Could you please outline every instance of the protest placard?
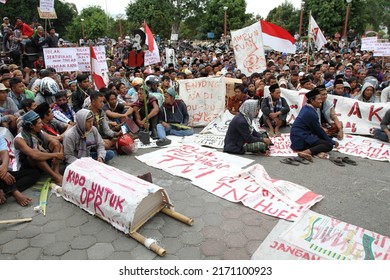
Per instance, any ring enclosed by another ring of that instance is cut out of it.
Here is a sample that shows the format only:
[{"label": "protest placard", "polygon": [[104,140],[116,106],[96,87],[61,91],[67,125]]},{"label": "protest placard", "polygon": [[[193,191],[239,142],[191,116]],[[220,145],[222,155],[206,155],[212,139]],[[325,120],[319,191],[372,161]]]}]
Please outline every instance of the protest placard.
[{"label": "protest placard", "polygon": [[48,68],[52,67],[58,72],[70,72],[79,70],[78,63],[77,53],[76,48],[44,48],[43,50],[44,54],[44,58],[46,67]]},{"label": "protest placard", "polygon": [[377,37],[368,37],[364,38],[361,38],[361,48],[362,52],[364,50],[370,51],[374,50],[375,45],[377,42]]}]

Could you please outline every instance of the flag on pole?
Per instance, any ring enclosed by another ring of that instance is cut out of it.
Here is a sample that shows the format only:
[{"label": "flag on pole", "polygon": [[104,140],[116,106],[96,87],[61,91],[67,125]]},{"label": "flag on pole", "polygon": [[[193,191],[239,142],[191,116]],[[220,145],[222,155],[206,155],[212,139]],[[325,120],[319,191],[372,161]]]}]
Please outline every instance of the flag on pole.
[{"label": "flag on pole", "polygon": [[94,49],[92,45],[90,45],[91,66],[91,74],[95,85],[97,89],[101,89],[101,88],[106,86],[106,85],[103,78],[104,74],[103,73],[102,68],[97,59]]},{"label": "flag on pole", "polygon": [[145,66],[158,63],[161,62],[159,51],[157,44],[154,38],[153,34],[150,29],[146,22],[144,22],[144,29],[146,36],[146,40],[145,40],[148,47],[149,48],[145,51],[144,60],[144,64]]},{"label": "flag on pole", "polygon": [[321,49],[323,45],[327,43],[327,41],[323,34],[318,25],[312,16],[310,16],[309,31],[309,36],[313,39],[318,50],[320,50]]},{"label": "flag on pole", "polygon": [[264,45],[269,47],[276,51],[288,53],[296,53],[295,39],[288,31],[277,25],[261,20],[261,24],[263,41]]}]

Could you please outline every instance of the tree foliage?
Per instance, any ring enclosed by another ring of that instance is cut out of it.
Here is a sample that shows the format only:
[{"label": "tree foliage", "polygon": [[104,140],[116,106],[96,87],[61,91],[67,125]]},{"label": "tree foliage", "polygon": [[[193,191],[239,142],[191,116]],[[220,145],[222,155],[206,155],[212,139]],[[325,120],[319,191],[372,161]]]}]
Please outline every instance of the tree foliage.
[{"label": "tree foliage", "polygon": [[285,1],[284,3],[275,8],[270,11],[266,19],[266,21],[273,23],[282,27],[287,30],[290,34],[294,35],[294,33],[298,31],[299,27],[299,22],[300,10],[294,8],[294,6],[289,2]]}]

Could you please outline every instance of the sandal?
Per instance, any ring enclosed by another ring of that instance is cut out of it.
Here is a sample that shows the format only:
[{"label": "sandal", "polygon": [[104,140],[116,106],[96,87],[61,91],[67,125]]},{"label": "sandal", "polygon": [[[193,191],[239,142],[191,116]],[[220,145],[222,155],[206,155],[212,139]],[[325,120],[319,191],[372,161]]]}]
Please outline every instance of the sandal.
[{"label": "sandal", "polygon": [[304,158],[299,157],[295,157],[291,159],[293,159],[293,160],[299,163],[301,163],[305,165],[308,165],[309,163],[309,161]]},{"label": "sandal", "polygon": [[338,157],[338,160],[339,158],[342,162],[355,166],[357,166],[357,163],[349,158],[350,157]]},{"label": "sandal", "polygon": [[309,154],[301,152],[298,152],[298,156],[301,158],[303,158],[311,162],[313,162],[313,157]]},{"label": "sandal", "polygon": [[329,160],[335,164],[339,166],[345,166],[345,165],[342,160],[338,158],[330,157]]},{"label": "sandal", "polygon": [[282,163],[291,165],[298,166],[299,164],[299,163],[293,160],[295,159],[292,158],[286,158],[279,161]]}]

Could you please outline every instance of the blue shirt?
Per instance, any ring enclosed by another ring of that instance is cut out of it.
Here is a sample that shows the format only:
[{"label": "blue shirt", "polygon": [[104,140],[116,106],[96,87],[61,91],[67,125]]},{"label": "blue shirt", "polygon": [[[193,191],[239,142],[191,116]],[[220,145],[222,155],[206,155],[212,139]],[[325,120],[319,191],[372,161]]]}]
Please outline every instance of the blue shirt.
[{"label": "blue shirt", "polygon": [[21,94],[19,99],[11,90],[8,94],[8,98],[9,96],[14,102],[20,111],[21,108],[22,110],[22,101],[27,98],[25,94]]}]

